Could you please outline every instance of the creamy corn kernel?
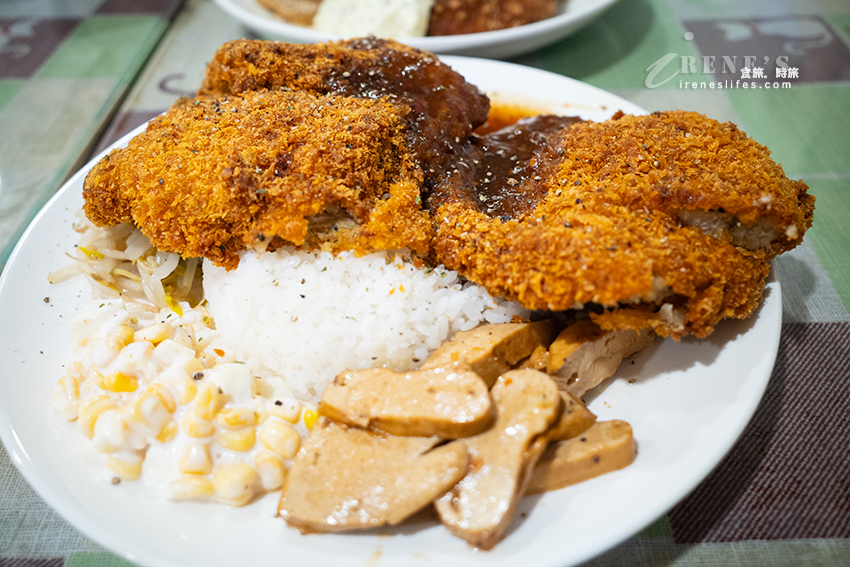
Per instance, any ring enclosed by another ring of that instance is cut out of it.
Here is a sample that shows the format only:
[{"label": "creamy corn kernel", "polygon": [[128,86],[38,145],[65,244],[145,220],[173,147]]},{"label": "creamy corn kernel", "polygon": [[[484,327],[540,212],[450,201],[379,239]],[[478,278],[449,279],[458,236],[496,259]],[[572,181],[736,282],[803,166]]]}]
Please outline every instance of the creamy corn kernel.
[{"label": "creamy corn kernel", "polygon": [[170,441],[174,438],[178,431],[178,425],[176,421],[170,420],[162,429],[156,437],[157,441],[162,443],[166,443]]},{"label": "creamy corn kernel", "polygon": [[95,424],[100,415],[109,410],[117,407],[115,403],[106,395],[100,395],[92,398],[85,402],[80,408],[80,412],[78,420],[78,427],[81,433],[86,437],[90,439],[93,437]]},{"label": "creamy corn kernel", "polygon": [[75,419],[79,416],[80,394],[79,379],[73,374],[70,373],[59,380],[54,388],[51,400],[54,407],[59,413],[63,419],[70,421]]},{"label": "creamy corn kernel", "polygon": [[162,429],[171,419],[171,414],[162,402],[159,396],[154,393],[149,391],[145,391],[131,402],[127,407],[125,413],[127,422],[130,426],[143,432],[153,437],[158,436]]},{"label": "creamy corn kernel", "polygon": [[173,326],[167,323],[158,323],[137,331],[134,336],[136,341],[147,341],[155,345],[157,345],[167,339],[171,338],[175,330]]},{"label": "creamy corn kernel", "polygon": [[255,400],[255,417],[257,425],[261,425],[268,419],[270,415],[265,406],[266,405],[263,401],[259,400]]},{"label": "creamy corn kernel", "polygon": [[216,431],[215,440],[221,446],[233,451],[242,452],[248,451],[254,446],[256,439],[256,431],[254,427],[246,427],[241,429],[235,430],[220,428]]},{"label": "creamy corn kernel", "polygon": [[312,430],[317,421],[319,416],[317,410],[311,409],[304,410],[303,419],[304,424],[308,431]]},{"label": "creamy corn kernel", "polygon": [[[304,410],[298,401],[286,396],[282,378],[256,379],[245,364],[226,361],[206,367],[217,336],[209,318],[201,322],[203,310],[194,310],[183,303],[183,316],[177,317],[171,312],[150,315],[136,309],[132,316],[118,308],[122,300],[105,300],[101,311],[93,310],[84,321],[73,323],[85,337],[76,337],[75,359],[53,389],[52,402],[61,416],[72,422],[103,456],[112,475],[126,481],[142,478],[160,487],[168,497],[177,500],[199,500],[241,506],[264,493],[280,489],[286,477],[286,462],[300,449]],[[258,442],[261,433],[265,443]]]},{"label": "creamy corn kernel", "polygon": [[94,432],[98,434],[93,436],[93,444],[96,451],[107,454],[114,453],[122,450],[126,436],[126,425],[122,417],[120,409],[116,407],[102,412],[98,417],[94,425]]},{"label": "creamy corn kernel", "polygon": [[260,429],[259,438],[263,446],[286,459],[293,459],[301,446],[301,438],[297,431],[287,424],[281,421],[269,419]]},{"label": "creamy corn kernel", "polygon": [[125,374],[120,371],[112,373],[108,376],[105,376],[97,370],[93,370],[94,380],[98,387],[104,390],[117,393],[124,392],[134,392],[138,387],[138,380],[133,376]]},{"label": "creamy corn kernel", "polygon": [[156,395],[163,406],[169,413],[173,413],[176,409],[176,403],[174,398],[169,389],[163,384],[155,383],[148,386],[147,391]]},{"label": "creamy corn kernel", "polygon": [[197,392],[196,380],[182,368],[169,368],[161,373],[158,378],[161,382],[170,388],[175,394],[175,399],[179,405],[185,405],[190,403],[194,398]]},{"label": "creamy corn kernel", "polygon": [[254,469],[246,463],[239,462],[219,465],[213,469],[213,479],[216,495],[225,502],[238,506],[246,504],[254,495],[254,490],[253,486],[256,474]]},{"label": "creamy corn kernel", "polygon": [[133,455],[128,456],[123,455],[121,456],[110,456],[107,460],[107,466],[114,471],[122,480],[129,481],[136,480],[140,477],[142,469],[143,458]]},{"label": "creamy corn kernel", "polygon": [[215,426],[208,421],[200,419],[191,412],[187,412],[183,421],[182,427],[184,432],[190,437],[195,438],[204,438],[213,436],[215,433]]},{"label": "creamy corn kernel", "polygon": [[193,348],[195,344],[194,339],[190,330],[183,327],[177,327],[174,331],[172,338],[174,341],[188,348]]},{"label": "creamy corn kernel", "polygon": [[110,338],[109,346],[118,350],[135,341],[135,333],[131,326],[124,324],[126,325],[120,325],[112,334]]},{"label": "creamy corn kernel", "polygon": [[203,499],[215,495],[215,489],[212,480],[205,477],[193,475],[184,475],[171,482],[170,487],[170,497],[176,500],[182,500]]},{"label": "creamy corn kernel", "polygon": [[256,470],[260,478],[260,482],[264,490],[271,491],[281,488],[286,476],[286,468],[279,458],[270,452],[262,452],[257,454],[254,461]]},{"label": "creamy corn kernel", "polygon": [[257,421],[256,415],[253,409],[249,408],[223,408],[216,416],[216,424],[228,428],[238,428],[255,425]]},{"label": "creamy corn kernel", "polygon": [[223,403],[222,397],[217,387],[213,384],[203,384],[199,389],[195,397],[192,413],[198,420],[212,421]]},{"label": "creamy corn kernel", "polygon": [[188,375],[192,376],[196,373],[205,371],[205,367],[201,360],[197,358],[192,358],[183,361],[183,369]]},{"label": "creamy corn kernel", "polygon": [[204,475],[209,474],[212,470],[213,465],[208,445],[196,443],[193,443],[186,447],[178,463],[178,468],[180,472],[185,474]]},{"label": "creamy corn kernel", "polygon": [[273,415],[291,423],[294,424],[299,421],[301,414],[301,405],[299,401],[294,398],[288,396],[284,396],[274,400],[274,401],[269,408],[269,412]]}]

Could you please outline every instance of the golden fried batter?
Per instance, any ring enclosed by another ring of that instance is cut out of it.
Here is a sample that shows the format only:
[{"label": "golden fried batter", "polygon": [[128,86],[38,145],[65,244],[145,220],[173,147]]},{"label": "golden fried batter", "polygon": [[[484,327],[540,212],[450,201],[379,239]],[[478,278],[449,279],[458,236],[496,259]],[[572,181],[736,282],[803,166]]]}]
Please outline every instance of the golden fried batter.
[{"label": "golden fried batter", "polygon": [[124,149],[114,150],[97,164],[87,176],[84,191],[86,215],[99,226],[132,220],[159,249],[189,256],[203,256],[229,268],[236,267],[240,251],[276,237],[297,245],[305,242],[309,218],[332,206],[340,206],[361,223],[364,237],[355,244],[363,251],[407,246],[419,252],[427,251],[430,232],[427,213],[421,210],[419,192],[422,177],[406,145],[406,107],[386,101],[315,95],[298,91],[251,91],[218,99],[201,98],[174,108],[154,121]]},{"label": "golden fried batter", "polygon": [[[806,193],[805,183],[789,181],[765,150],[731,125],[720,124],[695,113],[671,112],[642,117],[620,117],[606,122],[577,124],[565,129],[554,142],[535,154],[528,173],[516,194],[541,194],[539,202],[517,218],[489,216],[474,194],[448,182],[436,189],[429,202],[435,227],[434,258],[498,295],[514,299],[530,309],[562,310],[593,304],[615,310],[592,315],[604,329],[653,327],[658,334],[679,337],[689,333],[703,338],[721,318],[746,318],[758,306],[769,269],[766,258],[798,244],[811,222],[814,199]],[[721,206],[743,224],[769,220],[778,227],[771,242],[752,251],[735,244],[729,235],[706,233],[680,219],[681,210],[717,211]]]},{"label": "golden fried batter", "polygon": [[[433,55],[389,40],[366,39],[311,45],[240,39],[223,45],[212,60],[197,98],[181,101],[123,150],[114,151],[95,166],[85,181],[86,214],[100,226],[132,220],[159,249],[204,257],[229,268],[235,267],[243,249],[305,243],[310,222],[318,226],[332,213],[352,216],[357,222],[317,242],[358,252],[406,247],[426,255],[432,233],[427,212],[421,209],[420,190],[432,185],[474,129],[486,120],[490,100]],[[317,245],[316,231],[310,231],[310,246]]]},{"label": "golden fried batter", "polygon": [[487,120],[490,100],[450,67],[441,63],[433,54],[406,46],[392,40],[365,38],[338,42],[308,45],[252,40],[238,40],[226,43],[218,49],[207,71],[198,95],[219,96],[253,90],[287,88],[301,90],[317,94],[332,94],[370,99],[385,98],[408,106],[408,142],[424,173],[424,182],[427,188],[431,187],[444,168],[463,147],[475,128]]},{"label": "golden fried batter", "polygon": [[643,116],[624,116],[607,122],[579,124],[567,130],[559,147],[568,153],[558,171],[564,201],[584,198],[586,207],[594,209],[606,203],[617,203],[634,210],[643,208],[677,217],[682,224],[695,226],[714,237],[772,257],[799,244],[812,219],[814,197],[807,194],[807,186],[802,182],[788,179],[780,166],[771,159],[768,149],[749,138],[732,123],[720,123],[697,113],[680,111],[659,113]]}]

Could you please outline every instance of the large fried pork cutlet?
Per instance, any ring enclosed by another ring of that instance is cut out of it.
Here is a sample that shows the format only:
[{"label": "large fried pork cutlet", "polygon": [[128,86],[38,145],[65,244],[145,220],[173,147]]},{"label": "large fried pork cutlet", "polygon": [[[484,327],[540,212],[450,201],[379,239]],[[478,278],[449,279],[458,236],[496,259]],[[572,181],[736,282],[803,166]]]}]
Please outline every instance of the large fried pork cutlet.
[{"label": "large fried pork cutlet", "polygon": [[315,93],[374,99],[384,98],[408,106],[406,131],[410,148],[423,170],[425,188],[429,189],[445,167],[452,162],[475,128],[487,121],[490,100],[460,75],[431,54],[390,40],[366,38],[326,44],[308,45],[250,40],[231,41],[219,48],[208,68],[198,95],[219,96],[251,90],[287,88]]},{"label": "large fried pork cutlet", "polygon": [[[558,124],[526,122],[492,135],[495,149],[509,136],[517,137],[525,151],[519,160],[507,153],[473,153],[436,188],[429,201],[435,229],[434,258],[498,295],[514,299],[529,308],[559,311],[593,304],[592,316],[604,329],[651,328],[663,336],[708,335],[722,318],[746,318],[759,305],[769,268],[767,258],[799,243],[812,220],[813,200],[803,183],[788,180],[766,151],[732,125],[719,123],[694,113],[669,112],[637,117],[621,116],[602,123],[577,123],[558,131]],[[699,226],[688,212],[730,218],[726,231]],[[488,181],[509,168],[508,192]],[[490,144],[486,135],[480,146]]]},{"label": "large fried pork cutlet", "polygon": [[98,225],[134,222],[159,249],[189,256],[203,256],[229,268],[236,267],[239,251],[281,239],[297,245],[305,242],[310,217],[335,207],[344,209],[362,224],[349,248],[392,249],[407,246],[419,252],[427,251],[431,228],[426,213],[420,206],[421,175],[406,144],[406,107],[386,101],[315,95],[304,91],[249,91],[219,99],[201,98],[174,108],[151,122],[146,131],[132,140],[126,149],[115,150],[98,162],[86,178],[84,190],[86,216]]},{"label": "large fried pork cutlet", "polygon": [[428,34],[434,36],[485,32],[525,25],[553,16],[559,0],[436,0],[431,12]]},{"label": "large fried pork cutlet", "polygon": [[[333,250],[352,249],[358,252],[406,247],[426,255],[431,235],[427,212],[422,210],[420,196],[452,161],[475,127],[487,120],[489,99],[432,55],[390,41],[367,39],[314,45],[245,40],[230,42],[218,50],[195,100],[182,100],[124,149],[114,151],[92,169],[85,183],[86,214],[98,226],[132,221],[162,250],[202,256],[231,269],[238,263],[238,253],[247,248],[275,248],[285,243],[315,245],[317,240],[310,224],[333,235]],[[340,233],[332,220],[343,216],[352,219]]]},{"label": "large fried pork cutlet", "polygon": [[550,115],[526,119],[497,132],[478,137],[472,131],[487,120],[489,99],[432,55],[390,41],[370,39],[315,45],[239,40],[219,48],[196,98],[181,101],[122,149],[111,152],[92,169],[84,184],[85,212],[96,225],[134,222],[160,250],[205,257],[226,268],[236,267],[241,250],[273,249],[286,244],[360,253],[404,247],[530,309],[557,311],[587,308],[592,319],[606,330],[651,328],[663,336],[708,335],[722,318],[747,318],[760,303],[770,258],[799,244],[812,221],[814,199],[803,182],[789,180],[764,148],[731,124],[722,124],[695,113],[677,111],[641,116],[618,115],[600,124]]}]

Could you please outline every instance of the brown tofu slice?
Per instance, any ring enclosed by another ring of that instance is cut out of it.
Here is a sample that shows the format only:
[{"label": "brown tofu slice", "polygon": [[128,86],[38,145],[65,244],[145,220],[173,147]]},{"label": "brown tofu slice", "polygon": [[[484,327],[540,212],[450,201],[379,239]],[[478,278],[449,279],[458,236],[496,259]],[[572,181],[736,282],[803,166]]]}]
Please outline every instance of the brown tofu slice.
[{"label": "brown tofu slice", "polygon": [[560,393],[562,400],[562,411],[559,418],[547,433],[546,436],[549,441],[558,441],[570,439],[582,433],[592,426],[596,421],[596,415],[591,412],[581,400],[572,395],[567,392],[561,391]]},{"label": "brown tofu slice", "polygon": [[494,412],[487,384],[464,363],[455,363],[446,368],[437,368],[401,373],[384,368],[377,368],[342,372],[324,391],[321,404],[321,413],[337,421],[364,428],[372,428],[396,435],[413,436],[439,436],[445,439],[453,439],[475,435],[485,429],[493,420]]},{"label": "brown tofu slice", "polygon": [[568,440],[550,444],[539,460],[533,472],[527,493],[533,494],[557,489],[582,482],[609,472],[624,468],[634,461],[636,454],[636,447],[631,426],[626,421],[613,420],[596,423],[579,436]]},{"label": "brown tofu slice", "polygon": [[491,392],[498,414],[495,424],[484,433],[462,440],[468,447],[470,462],[466,476],[434,503],[443,524],[455,535],[482,549],[490,549],[500,541],[512,518],[517,504],[524,495],[535,463],[545,448],[547,442],[544,435],[557,417],[560,399],[556,383],[543,372],[525,369],[510,371],[499,377]]},{"label": "brown tofu slice", "polygon": [[288,524],[305,532],[334,532],[398,524],[442,495],[462,478],[467,469],[468,457],[466,446],[460,441],[434,448],[440,438],[402,437],[373,432],[338,424],[323,416],[314,427],[303,448],[298,454],[288,474],[277,510]]},{"label": "brown tofu slice", "polygon": [[640,331],[628,330],[604,331],[590,319],[583,319],[566,327],[550,345],[549,352],[548,372],[558,383],[560,388],[577,397],[583,396],[585,392],[595,387],[615,372],[624,358],[632,356],[650,345],[655,340],[655,334],[649,328]]},{"label": "brown tofu slice", "polygon": [[548,366],[549,356],[548,350],[545,346],[541,345],[536,347],[529,357],[520,362],[520,364],[515,368],[522,369],[532,369],[546,372]]},{"label": "brown tofu slice", "polygon": [[498,377],[528,356],[540,345],[549,345],[556,332],[554,321],[546,320],[532,323],[491,324],[479,326],[468,331],[459,332],[449,341],[440,346],[426,361],[420,368],[424,369],[445,366],[460,360],[464,361],[492,387]]}]

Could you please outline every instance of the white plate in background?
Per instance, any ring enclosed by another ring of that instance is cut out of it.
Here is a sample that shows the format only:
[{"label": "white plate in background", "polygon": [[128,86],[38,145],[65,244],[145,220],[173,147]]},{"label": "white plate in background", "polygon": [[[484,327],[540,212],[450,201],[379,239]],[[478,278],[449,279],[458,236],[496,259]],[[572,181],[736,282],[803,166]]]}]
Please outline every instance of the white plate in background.
[{"label": "white plate in background", "polygon": [[[51,391],[71,359],[70,322],[79,304],[91,293],[82,277],[57,285],[47,284],[47,274],[64,264],[77,238],[70,225],[81,205],[82,182],[91,163],[71,178],[37,216],[12,254],[0,280],[0,435],[12,460],[38,493],[74,526],[115,553],[144,567],[231,567],[235,564],[270,567],[343,563],[368,566],[511,567],[532,562],[535,567],[562,567],[578,564],[620,543],[654,521],[693,489],[724,457],[751,418],[767,385],[777,351],[781,320],[781,296],[778,282],[768,283],[764,303],[748,321],[724,321],[708,339],[660,340],[626,365],[587,399],[600,420],[624,419],[632,425],[638,444],[638,457],[630,467],[565,489],[525,499],[505,540],[489,552],[478,552],[434,522],[422,520],[396,528],[360,533],[304,536],[274,516],[278,497],[274,494],[246,507],[235,509],[213,504],[175,503],[164,500],[139,483],[110,484],[104,471],[95,465],[103,459],[75,429],[55,415],[50,402]],[[550,110],[602,120],[620,109],[637,114],[642,110],[613,95],[574,80],[533,69],[493,61],[448,57],[442,58],[480,88],[500,99],[547,100]],[[132,134],[116,144],[125,145]]]},{"label": "white plate in background", "polygon": [[[439,36],[408,38],[394,38],[408,45],[438,54],[450,54],[502,59],[520,55],[568,37],[593,21],[619,0],[568,0],[559,5],[556,15],[548,19],[517,27],[487,32],[449,36]],[[342,39],[340,36],[288,23],[261,6],[254,0],[214,0],[219,7],[262,38],[297,43],[314,43]]]}]

